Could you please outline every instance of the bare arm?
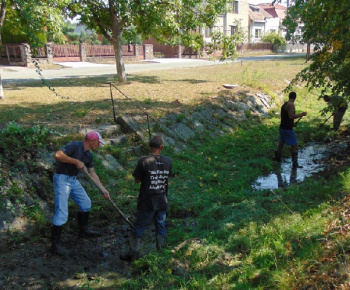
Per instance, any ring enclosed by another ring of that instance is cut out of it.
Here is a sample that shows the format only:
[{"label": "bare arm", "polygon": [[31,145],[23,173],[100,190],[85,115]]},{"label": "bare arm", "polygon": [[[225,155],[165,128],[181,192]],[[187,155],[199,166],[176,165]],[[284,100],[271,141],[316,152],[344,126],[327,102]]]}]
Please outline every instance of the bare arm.
[{"label": "bare arm", "polygon": [[288,103],[286,107],[286,109],[288,113],[289,118],[292,119],[296,119],[307,115],[306,111],[299,114],[295,114],[295,107],[293,103]]}]

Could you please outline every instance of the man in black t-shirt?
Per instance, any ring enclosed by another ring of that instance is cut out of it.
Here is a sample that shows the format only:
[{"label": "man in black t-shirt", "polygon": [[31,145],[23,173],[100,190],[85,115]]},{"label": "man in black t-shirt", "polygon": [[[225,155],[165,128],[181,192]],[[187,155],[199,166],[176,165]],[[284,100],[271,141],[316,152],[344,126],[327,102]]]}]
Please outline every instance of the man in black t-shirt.
[{"label": "man in black t-shirt", "polygon": [[160,250],[165,241],[167,233],[165,225],[166,214],[168,207],[168,201],[167,197],[168,193],[168,179],[172,174],[172,164],[170,158],[166,156],[162,156],[161,152],[164,146],[163,140],[161,136],[155,136],[150,140],[149,144],[151,151],[151,155],[142,157],[138,161],[136,168],[133,174],[136,183],[141,183],[138,199],[137,208],[137,213],[134,231],[129,232],[129,246],[130,248],[128,253],[120,256],[121,260],[131,261],[138,258],[141,244],[141,238],[146,227],[151,221],[153,219],[156,230],[156,239],[157,249]]},{"label": "man in black t-shirt", "polygon": [[275,150],[275,160],[281,163],[282,154],[282,150],[285,144],[292,146],[292,161],[294,169],[302,167],[298,163],[298,151],[297,140],[295,132],[293,128],[294,126],[294,119],[300,118],[307,115],[306,111],[299,114],[295,114],[295,107],[294,103],[297,96],[295,92],[289,92],[289,100],[282,105],[281,110],[281,121],[279,129],[279,142],[278,147],[276,152]]}]

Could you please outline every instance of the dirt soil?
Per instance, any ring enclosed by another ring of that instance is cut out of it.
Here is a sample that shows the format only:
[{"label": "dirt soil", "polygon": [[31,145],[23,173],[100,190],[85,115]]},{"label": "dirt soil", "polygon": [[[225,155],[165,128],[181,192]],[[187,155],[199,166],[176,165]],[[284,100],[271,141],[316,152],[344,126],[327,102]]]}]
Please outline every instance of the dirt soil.
[{"label": "dirt soil", "polygon": [[[138,274],[133,272],[131,264],[120,260],[119,255],[123,252],[127,251],[127,234],[128,226],[123,224],[121,220],[117,221],[116,224],[110,224],[106,221],[102,220],[98,220],[91,222],[91,229],[98,230],[103,234],[98,238],[79,238],[77,234],[78,230],[76,225],[77,221],[73,219],[68,222],[62,235],[62,245],[71,252],[68,256],[61,257],[51,252],[50,247],[51,229],[49,228],[42,230],[42,235],[39,239],[27,241],[23,238],[19,243],[10,241],[0,246],[0,267],[1,271],[0,276],[0,289],[51,289],[100,288],[117,288],[116,281],[125,278],[130,278]],[[156,251],[154,240],[155,235],[154,230],[151,226],[147,231],[144,241],[145,246],[142,249],[141,254],[145,254],[150,251]]]},{"label": "dirt soil", "polygon": [[[41,228],[38,239],[20,237],[17,241],[15,235],[5,241],[0,239],[0,289],[58,289],[95,288],[114,289],[118,287],[117,282],[137,276],[140,273],[134,272],[132,264],[120,260],[119,255],[126,249],[127,233],[128,225],[120,219],[114,223],[110,223],[106,220],[100,219],[95,219],[92,212],[92,216],[90,224],[92,229],[100,231],[103,235],[99,238],[91,239],[78,238],[77,221],[71,217],[64,230],[61,243],[71,252],[67,257],[61,257],[54,254],[50,251],[51,228]],[[350,141],[350,130],[341,133],[340,139],[328,142],[334,154],[327,162],[327,169],[319,174],[325,178],[338,170],[342,166],[350,164],[350,157],[348,153]],[[344,279],[343,275],[324,275],[322,281],[317,280],[320,275],[314,275],[319,270],[313,268],[310,272],[310,289],[317,289],[312,287],[318,285],[326,285],[318,283],[331,283],[328,285],[337,285],[341,288]],[[153,226],[150,226],[144,239],[142,253],[145,254],[151,251],[155,251],[154,232]],[[336,208],[348,221],[350,217],[347,207],[350,203],[347,199],[343,208]],[[333,251],[329,250],[330,256],[328,261],[325,256],[325,262],[334,263]],[[336,226],[330,225],[329,231],[334,233]],[[340,230],[338,234],[345,234]],[[325,241],[330,248],[329,241]]]}]

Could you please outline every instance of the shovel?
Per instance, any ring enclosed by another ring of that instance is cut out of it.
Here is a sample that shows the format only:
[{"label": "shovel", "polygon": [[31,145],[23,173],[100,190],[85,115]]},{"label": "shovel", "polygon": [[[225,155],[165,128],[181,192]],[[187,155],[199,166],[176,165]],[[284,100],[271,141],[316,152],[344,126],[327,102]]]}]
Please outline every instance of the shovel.
[{"label": "shovel", "polygon": [[329,116],[320,126],[320,129],[333,115],[333,114]]},{"label": "shovel", "polygon": [[[134,228],[134,226],[123,213],[118,207],[111,199],[112,198],[108,198],[108,200],[118,212],[122,217],[130,226],[133,230]],[[103,194],[103,190],[102,188],[92,177],[88,172],[85,166],[84,168],[84,172],[90,179],[98,188]]]}]

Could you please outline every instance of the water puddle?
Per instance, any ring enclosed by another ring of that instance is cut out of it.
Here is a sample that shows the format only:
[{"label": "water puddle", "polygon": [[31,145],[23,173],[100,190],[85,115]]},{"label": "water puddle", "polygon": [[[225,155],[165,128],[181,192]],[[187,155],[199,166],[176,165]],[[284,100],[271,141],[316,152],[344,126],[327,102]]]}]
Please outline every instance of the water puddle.
[{"label": "water puddle", "polygon": [[[252,185],[253,189],[260,190],[269,189],[286,188],[293,183],[299,183],[303,181],[307,177],[309,177],[318,172],[322,171],[325,167],[324,160],[329,158],[330,152],[329,147],[325,144],[312,143],[305,147],[299,150],[299,158],[298,163],[304,168],[292,169],[292,163],[291,158],[283,158],[280,169],[276,172],[272,172],[267,176],[263,176],[258,178]],[[287,151],[287,148],[283,149]]]}]

